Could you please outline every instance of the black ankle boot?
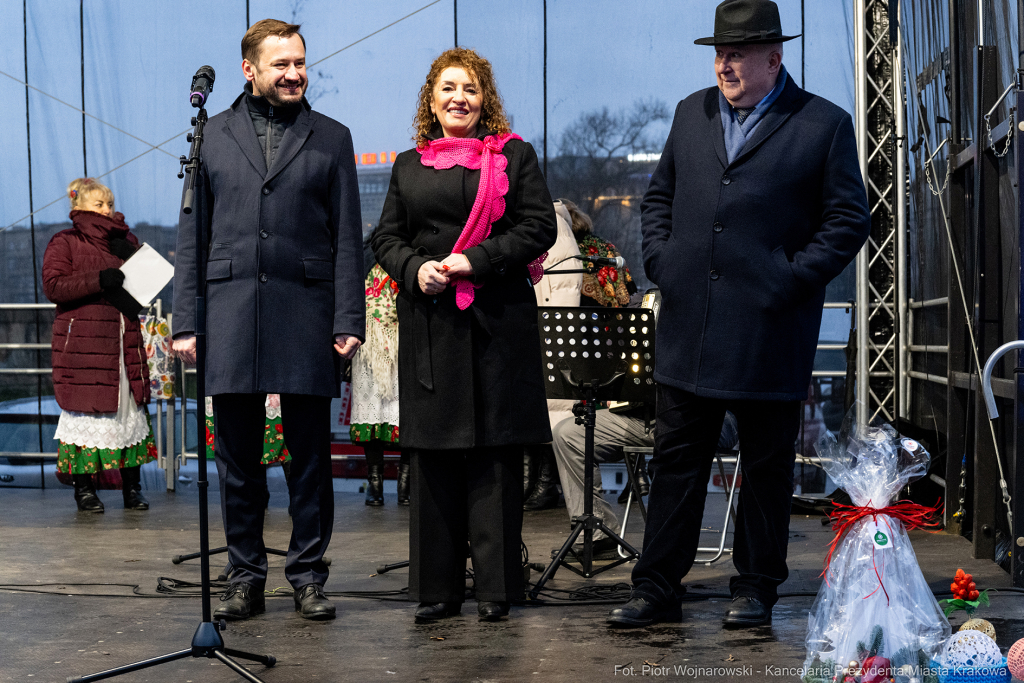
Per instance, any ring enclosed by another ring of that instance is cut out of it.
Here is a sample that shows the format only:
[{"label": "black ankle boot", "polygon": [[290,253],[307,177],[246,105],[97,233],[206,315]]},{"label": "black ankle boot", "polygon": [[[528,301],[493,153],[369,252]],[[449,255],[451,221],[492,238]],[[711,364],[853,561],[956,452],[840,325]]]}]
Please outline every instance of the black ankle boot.
[{"label": "black ankle boot", "polygon": [[534,484],[533,477],[535,468],[533,467],[534,461],[534,456],[529,446],[524,449],[523,464],[523,499],[526,500],[532,492]]},{"label": "black ankle boot", "polygon": [[365,504],[368,506],[384,506],[383,491],[383,470],[382,466],[372,465],[368,467],[368,472]]},{"label": "black ankle boot", "polygon": [[410,505],[410,465],[407,463],[400,463],[397,482],[398,496],[398,504],[404,506]]},{"label": "black ankle boot", "polygon": [[548,445],[543,451],[539,451],[538,456],[540,460],[537,479],[534,489],[530,496],[523,501],[523,511],[535,511],[554,508],[558,506],[559,496],[556,486],[558,478],[553,452]]},{"label": "black ankle boot", "polygon": [[100,513],[104,513],[104,506],[96,494],[93,478],[92,474],[72,474],[74,489],[74,497],[79,511],[87,512]]},{"label": "black ankle boot", "polygon": [[122,489],[124,505],[124,509],[137,510],[149,510],[149,504],[141,493],[141,485],[140,466],[120,468],[120,472],[122,479]]}]

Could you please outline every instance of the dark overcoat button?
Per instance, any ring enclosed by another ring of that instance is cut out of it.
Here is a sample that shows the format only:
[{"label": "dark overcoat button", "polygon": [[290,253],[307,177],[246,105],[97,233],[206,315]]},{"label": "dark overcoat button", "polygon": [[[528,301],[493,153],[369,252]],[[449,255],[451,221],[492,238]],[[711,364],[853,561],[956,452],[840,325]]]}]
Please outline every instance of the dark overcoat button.
[{"label": "dark overcoat button", "polygon": [[712,280],[716,280],[720,277],[716,270],[712,270],[710,273],[710,279]]},{"label": "dark overcoat button", "polygon": [[724,185],[728,185],[731,183],[731,179],[727,176],[723,176],[722,180],[722,184]]},{"label": "dark overcoat button", "polygon": [[269,233],[265,230],[261,230],[260,233],[260,237],[264,239],[268,238],[269,237]]},{"label": "dark overcoat button", "polygon": [[432,231],[435,235],[439,233],[439,228],[435,226],[433,228],[432,226]]},{"label": "dark overcoat button", "polygon": [[266,273],[260,273],[259,278],[260,282],[265,283],[268,281],[268,277]]},{"label": "dark overcoat button", "polygon": [[269,187],[265,187],[261,190],[264,195],[268,195],[271,193],[271,189]]},{"label": "dark overcoat button", "polygon": [[713,225],[713,229],[715,233],[719,233],[723,231],[724,227],[721,222],[715,222]]}]

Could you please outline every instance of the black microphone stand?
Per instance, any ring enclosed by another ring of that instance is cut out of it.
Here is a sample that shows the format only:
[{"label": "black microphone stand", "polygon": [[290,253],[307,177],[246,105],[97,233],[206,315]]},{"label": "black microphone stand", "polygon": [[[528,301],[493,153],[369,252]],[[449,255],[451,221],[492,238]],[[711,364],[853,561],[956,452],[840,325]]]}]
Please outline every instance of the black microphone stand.
[{"label": "black microphone stand", "polygon": [[[560,260],[544,270],[544,275],[575,274],[584,274],[589,273],[593,274],[598,271],[590,268],[591,265],[598,265],[591,261],[587,261],[578,255],[573,255]],[[557,266],[571,259],[577,259],[586,263],[588,267],[576,269],[568,269],[552,270]]]},{"label": "black microphone stand", "polygon": [[[209,551],[207,459],[201,455],[198,459],[199,522],[201,570],[202,620],[195,632],[190,648],[81,677],[68,677],[68,683],[86,683],[104,679],[189,657],[218,659],[244,679],[253,683],[265,683],[237,662],[232,657],[258,662],[268,667],[274,666],[276,659],[273,655],[260,655],[226,648],[220,632],[226,628],[225,622],[212,622]],[[207,227],[197,218],[196,233],[196,321],[195,327],[197,371],[197,406],[205,406],[205,360],[206,338],[205,277],[205,232]],[[195,186],[200,167],[200,154],[207,115],[205,108],[201,108],[192,121],[194,132],[187,137],[192,144],[188,158],[182,157],[180,177],[187,171],[189,177],[183,199],[182,212],[190,215],[194,209]],[[204,411],[196,409],[197,434],[204,432]],[[200,207],[199,217],[206,215],[205,207]]]}]

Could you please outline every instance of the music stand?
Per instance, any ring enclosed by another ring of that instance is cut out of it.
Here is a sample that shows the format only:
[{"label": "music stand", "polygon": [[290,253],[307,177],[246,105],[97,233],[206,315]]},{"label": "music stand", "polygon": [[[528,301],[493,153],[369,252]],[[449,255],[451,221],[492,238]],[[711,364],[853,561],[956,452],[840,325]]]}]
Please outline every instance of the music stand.
[{"label": "music stand", "polygon": [[[584,514],[574,519],[572,531],[529,594],[535,600],[546,582],[552,578],[561,565],[584,578],[590,578],[640,556],[640,552],[593,514],[594,433],[597,402],[614,400],[653,403],[655,398],[655,383],[653,378],[655,317],[653,311],[644,308],[620,309],[581,307],[541,307],[538,314],[546,395],[552,399],[570,398],[579,401],[573,407],[576,423],[585,425],[584,476]],[[599,568],[593,568],[593,532],[599,529],[628,552],[626,556]],[[584,539],[580,570],[566,562],[565,557],[581,533]]]}]

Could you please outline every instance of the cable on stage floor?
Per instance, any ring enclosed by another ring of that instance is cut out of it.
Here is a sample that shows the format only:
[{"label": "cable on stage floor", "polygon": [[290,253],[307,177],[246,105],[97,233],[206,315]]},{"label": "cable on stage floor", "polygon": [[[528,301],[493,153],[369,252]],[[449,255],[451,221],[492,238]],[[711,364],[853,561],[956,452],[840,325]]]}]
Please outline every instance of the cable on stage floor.
[{"label": "cable on stage floor", "polygon": [[[78,597],[168,599],[201,597],[200,583],[159,576],[155,593],[144,592],[140,584],[91,582],[87,583],[65,582],[22,584],[0,584],[0,591],[34,594]],[[632,587],[628,583],[620,582],[612,584],[593,584],[570,589],[546,588],[539,593],[545,599],[527,600],[517,604],[525,606],[578,606],[620,604],[629,599]],[[328,597],[342,597],[401,602],[409,602],[408,586],[400,589],[376,591],[326,591]],[[689,592],[683,598],[683,602],[698,602],[706,600],[732,600],[729,593]],[[103,588],[118,587],[130,589],[130,594],[94,593],[60,590],[67,587],[88,588],[99,587]],[[1024,595],[1024,588],[1005,587],[989,589],[989,598],[1013,595]],[[289,586],[264,591],[267,598],[290,598],[294,592]],[[818,592],[806,591],[779,593],[778,599],[816,597]],[[211,581],[211,596],[218,596],[230,587],[229,582]],[[952,598],[952,593],[948,591],[934,591],[933,596],[939,599]],[[467,599],[472,599],[472,589],[468,590]],[[527,587],[536,585],[528,581]],[[51,587],[58,587],[53,590],[43,590]]]}]

